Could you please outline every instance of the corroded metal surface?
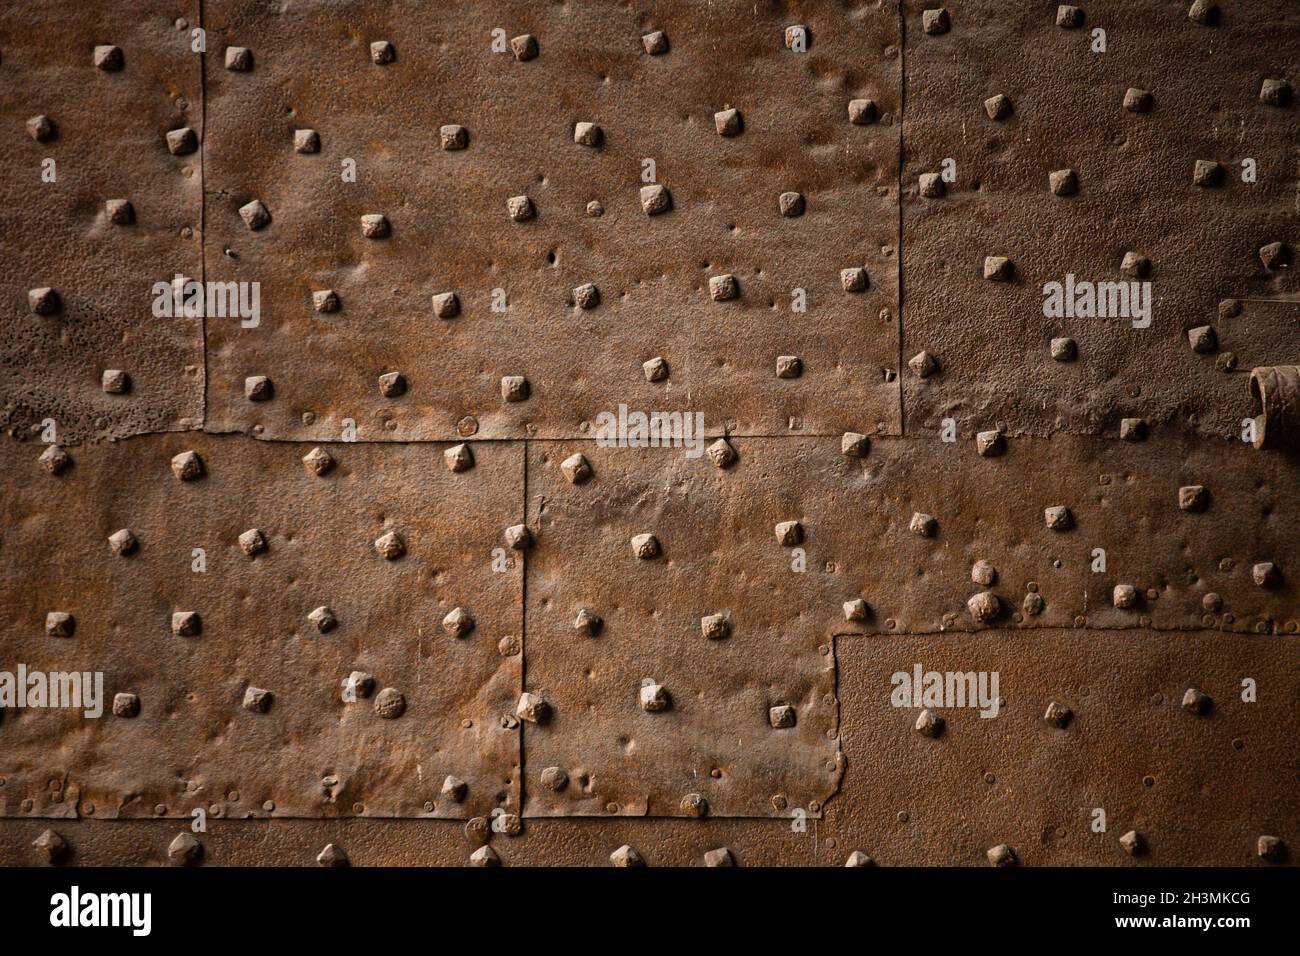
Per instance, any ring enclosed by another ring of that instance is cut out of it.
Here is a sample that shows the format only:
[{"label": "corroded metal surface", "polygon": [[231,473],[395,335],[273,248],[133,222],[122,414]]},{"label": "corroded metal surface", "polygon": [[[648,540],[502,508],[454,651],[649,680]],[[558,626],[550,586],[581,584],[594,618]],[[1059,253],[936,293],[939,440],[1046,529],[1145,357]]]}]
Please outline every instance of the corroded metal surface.
[{"label": "corroded metal surface", "polygon": [[[22,0],[0,10],[0,258],[0,423],[0,700],[14,671],[103,673],[102,716],[70,708],[0,708],[0,864],[1105,865],[1294,863],[1297,853],[1300,417],[1300,292],[1293,278],[1300,13],[1272,2],[1043,4],[892,2],[433,3],[209,0],[157,9],[128,0],[79,8]],[[154,316],[155,283],[179,277],[258,297],[257,315]],[[1148,315],[1047,315],[1052,284],[1124,281]],[[674,448],[610,442],[602,421],[676,410],[700,428]],[[917,671],[971,676],[976,703],[895,695]]]},{"label": "corroded metal surface", "polygon": [[[8,445],[0,462],[6,487],[2,559],[7,593],[0,657],[33,670],[102,671],[108,704],[121,692],[138,696],[138,716],[90,719],[70,710],[20,710],[4,714],[3,814],[79,813],[93,817],[186,816],[195,806],[225,816],[472,816],[518,805],[519,731],[502,720],[513,711],[521,675],[521,566],[513,560],[494,573],[491,556],[503,528],[517,521],[522,498],[522,448],[514,445],[477,445],[472,469],[454,474],[443,463],[443,445],[415,444],[385,450],[362,443],[321,447],[336,463],[322,475],[301,460],[314,447],[178,433],[73,449],[74,465],[58,477],[46,473],[29,446]],[[185,482],[174,475],[173,457],[192,450],[202,460],[202,476]],[[46,634],[46,615],[53,610],[72,614],[75,628],[68,638]],[[404,696],[404,714],[385,720],[379,704],[387,687]],[[444,618],[459,606],[473,618],[472,630],[450,634]],[[128,528],[138,544],[130,555],[114,555],[109,538]],[[440,793],[449,774],[469,785],[461,802]],[[379,547],[389,533],[399,537],[403,553],[389,561]],[[248,708],[249,687],[271,692],[264,712]],[[371,674],[373,687],[356,681],[354,700],[346,700],[350,674]],[[260,533],[265,549],[248,554],[248,532]],[[197,623],[178,629],[175,614],[196,613]],[[322,627],[312,615],[321,607],[336,623]]]},{"label": "corroded metal surface", "polygon": [[[171,155],[165,137],[172,130],[203,127],[203,103],[198,58],[190,52],[189,27],[198,23],[198,2],[158,4],[133,1],[68,5],[34,0],[13,0],[0,8],[0,112],[6,119],[0,145],[0,263],[0,424],[9,434],[34,438],[47,420],[55,421],[59,442],[201,427],[203,419],[204,357],[201,321],[187,318],[155,318],[151,311],[154,283],[201,272],[202,184],[199,154]],[[98,69],[93,58],[96,45],[116,45],[122,58],[118,69]],[[102,387],[106,369],[126,372],[126,391],[111,394]],[[50,306],[35,312],[28,297],[31,289],[52,289]],[[48,120],[47,133],[34,137],[29,123],[40,116]],[[126,200],[115,221],[107,203]]]},{"label": "corroded metal surface", "polygon": [[[812,46],[801,56],[781,45],[787,17],[779,7],[661,3],[650,16],[612,5],[300,3],[282,7],[218,1],[204,6],[213,36],[254,48],[253,69],[234,73],[208,56],[207,263],[212,279],[260,281],[269,308],[259,329],[219,320],[209,325],[209,426],[288,438],[335,439],[349,417],[365,439],[583,437],[597,411],[628,405],[702,412],[711,431],[836,433],[846,429],[898,431],[896,201],[900,67],[897,16],[871,6],[848,18],[832,3],[811,4]],[[525,62],[492,49],[493,29],[540,37],[538,56]],[[640,201],[646,160],[671,197],[671,210],[647,216]],[[277,386],[274,400],[253,405],[243,395],[244,378],[267,374]],[[237,211],[254,198],[270,208],[271,224],[250,232]],[[500,380],[509,374],[527,377],[530,396],[518,403],[502,400]],[[875,100],[876,121],[855,126],[846,109],[854,97]],[[390,370],[403,373],[409,386],[401,396],[381,396],[376,379]],[[671,24],[669,53],[648,55],[640,37]],[[730,273],[738,283],[737,299],[713,301],[709,280]],[[732,107],[742,116],[739,135],[718,135],[714,115]],[[386,216],[388,235],[368,240],[359,219],[368,213]],[[840,271],[865,268],[869,289],[846,293]],[[782,216],[778,198],[787,191],[803,194],[803,215]],[[319,152],[295,153],[294,130],[316,130]],[[316,313],[312,293],[335,290],[339,311]],[[801,358],[801,378],[778,378],[777,357]],[[659,356],[667,362],[667,379],[648,382],[642,364]],[[445,124],[464,129],[464,149],[440,146]],[[456,315],[438,318],[432,297],[456,294]],[[532,218],[513,222],[507,200],[528,197]],[[579,122],[599,126],[597,146],[574,142]],[[391,41],[395,59],[377,66],[368,47]],[[578,306],[576,288],[594,284],[599,301]],[[807,312],[791,311],[794,289],[806,290]],[[341,182],[345,162],[355,161],[356,183]]]},{"label": "corroded metal surface", "polygon": [[[1264,3],[1225,4],[1215,26],[1200,25],[1187,16],[1188,3],[1085,3],[1080,28],[1057,26],[1053,5],[988,1],[951,5],[949,31],[930,35],[921,28],[923,2],[905,3],[908,30],[903,185],[904,354],[909,358],[924,350],[935,357],[939,371],[923,379],[909,371],[904,376],[908,434],[934,433],[948,417],[965,433],[998,427],[1034,434],[1068,431],[1115,436],[1124,417],[1139,417],[1219,437],[1236,436],[1245,410],[1244,367],[1223,371],[1218,360],[1235,346],[1223,342],[1203,353],[1192,352],[1186,332],[1209,325],[1221,340],[1232,339],[1240,299],[1273,297],[1298,291],[1289,263],[1265,261],[1260,252],[1273,242],[1294,248],[1296,172],[1292,145],[1297,105],[1288,98],[1268,103],[1262,91],[1266,80],[1295,82],[1300,65],[1300,13],[1293,6]],[[1042,286],[1049,281],[1133,281],[1123,268],[1126,254],[1147,260],[1141,278],[1151,283],[1150,327],[1134,328],[1128,318],[1045,318]],[[920,195],[920,176],[942,170],[946,159],[954,162],[955,178],[938,197]],[[985,257],[1010,258],[1010,281],[990,281],[983,276]],[[1060,170],[1075,173],[1073,193],[1054,195],[1050,175]],[[1075,357],[1062,362],[1051,357],[1052,338],[1073,338]],[[1197,162],[1220,164],[1205,186],[1196,182]],[[984,102],[1000,94],[1010,101],[992,117]],[[1105,31],[1106,52],[1093,52],[1097,28]],[[1254,160],[1255,182],[1243,182],[1246,160]]]},{"label": "corroded metal surface", "polygon": [[[538,443],[529,453],[529,523],[538,540],[528,564],[527,688],[551,703],[552,718],[525,731],[529,813],[537,815],[657,815],[787,816],[795,808],[816,816],[837,787],[844,761],[838,745],[838,704],[831,642],[791,566],[792,554],[774,535],[775,524],[800,516],[790,511],[776,456],[812,440],[772,442],[773,461],[759,456],[719,470],[706,456],[690,461],[677,450],[597,449],[590,443]],[[581,453],[593,474],[578,485],[565,478],[561,464]],[[663,707],[648,711],[642,694],[646,681],[664,689]],[[546,785],[543,775],[558,766],[571,782],[557,791]],[[643,535],[653,536],[655,553],[641,558],[634,542]]]}]

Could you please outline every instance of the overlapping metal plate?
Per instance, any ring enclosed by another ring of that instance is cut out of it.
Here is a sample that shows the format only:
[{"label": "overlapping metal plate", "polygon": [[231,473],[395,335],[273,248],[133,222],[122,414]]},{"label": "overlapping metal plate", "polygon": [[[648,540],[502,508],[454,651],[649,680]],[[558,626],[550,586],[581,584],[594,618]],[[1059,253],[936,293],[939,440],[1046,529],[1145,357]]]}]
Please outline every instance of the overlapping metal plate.
[{"label": "overlapping metal plate", "polygon": [[[518,805],[519,734],[505,719],[514,709],[521,676],[522,568],[518,560],[492,561],[503,529],[518,520],[523,478],[522,448],[514,444],[476,447],[473,469],[453,474],[443,463],[444,445],[414,444],[386,449],[363,443],[323,446],[336,464],[321,475],[301,460],[314,446],[178,433],[74,449],[74,466],[58,477],[47,474],[27,445],[4,448],[5,528],[2,556],[6,587],[2,658],[41,671],[103,671],[105,712],[96,720],[74,710],[20,710],[5,714],[2,804],[6,815],[74,812],[97,817],[186,816],[196,807],[223,816],[471,816]],[[203,476],[182,482],[173,474],[172,457],[190,451],[201,457]],[[72,614],[75,630],[68,638],[46,634],[46,614]],[[389,687],[405,699],[404,713],[386,720],[378,704]],[[474,622],[467,633],[449,634],[443,619],[459,606]],[[138,716],[115,717],[110,706],[122,692],[138,697]],[[116,555],[108,539],[125,528],[138,543],[130,555]],[[245,706],[249,687],[271,692],[262,712]],[[441,793],[448,775],[468,785],[460,802]],[[387,559],[377,543],[391,533],[402,542],[401,555]],[[178,634],[173,615],[197,613],[199,623]],[[258,531],[265,548],[250,555],[240,537]],[[337,624],[323,631],[311,615],[326,607]]]},{"label": "overlapping metal plate", "polygon": [[[0,139],[0,166],[6,170],[0,189],[0,291],[0,422],[8,433],[33,438],[53,424],[57,441],[77,441],[200,427],[203,421],[204,353],[201,321],[190,318],[159,318],[153,313],[154,284],[200,273],[203,211],[200,152],[172,155],[166,142],[169,131],[203,128],[203,101],[199,58],[191,52],[190,30],[198,24],[198,2],[155,4],[133,1],[74,5],[18,0],[0,9],[0,111],[5,118],[5,133]],[[94,63],[95,46],[116,46],[122,58],[120,69],[98,69]],[[126,373],[126,391],[109,394],[102,386],[107,369]],[[37,314],[29,299],[31,290],[52,289],[54,299]],[[106,203],[125,199],[130,207],[115,223]],[[32,133],[32,121],[46,120],[39,141]]]},{"label": "overlapping metal plate", "polygon": [[[898,17],[874,6],[848,16],[835,4],[812,5],[808,53],[792,53],[781,42],[787,19],[778,8],[664,2],[647,15],[607,5],[298,3],[283,7],[220,2],[204,7],[213,42],[252,47],[255,66],[245,73],[225,70],[219,55],[206,58],[210,114],[206,150],[209,279],[261,282],[266,314],[255,330],[230,319],[209,322],[209,427],[284,438],[336,439],[349,418],[366,440],[584,437],[598,412],[621,404],[703,412],[710,432],[898,431],[897,181],[900,68]],[[494,35],[536,37],[540,53],[526,62],[493,49]],[[639,197],[648,181],[669,190],[671,210],[648,216]],[[242,386],[248,375],[270,376],[275,399],[251,405]],[[237,210],[257,198],[270,210],[270,225],[250,232]],[[877,122],[851,124],[846,106],[853,97],[876,101]],[[732,107],[743,117],[740,135],[719,136],[714,115]],[[505,402],[500,379],[517,375],[529,381],[526,401]],[[714,302],[709,279],[734,275],[739,297]],[[399,371],[408,387],[398,398],[380,395],[378,378]],[[652,57],[640,38],[666,27],[670,52]],[[846,293],[840,271],[865,268],[870,288]],[[803,215],[783,217],[778,200],[785,191],[803,194]],[[438,318],[432,297],[455,292],[460,308],[454,317]],[[296,153],[293,136],[299,128],[317,132],[319,152]],[[365,238],[361,216],[386,216],[387,237]],[[781,354],[802,360],[802,378],[777,378]],[[507,201],[522,195],[532,203],[531,219],[512,221]],[[465,148],[441,148],[444,125],[463,127]],[[312,293],[335,291],[339,311],[315,312]],[[642,364],[657,357],[667,363],[667,379],[648,382]],[[575,125],[597,124],[598,146],[575,143]],[[387,40],[395,52],[391,63],[373,63],[369,45]],[[575,304],[575,290],[589,283],[600,302],[587,310]],[[807,311],[791,310],[799,289]],[[342,181],[351,162],[356,182]]]},{"label": "overlapping metal plate", "polygon": [[[206,0],[157,8],[127,0],[78,8],[21,0],[0,11],[0,290],[0,422],[0,670],[102,672],[102,717],[67,708],[0,709],[0,863],[44,861],[52,827],[76,864],[177,862],[169,843],[201,811],[203,860],[240,865],[310,864],[327,842],[358,864],[608,864],[818,864],[984,864],[1001,844],[1022,864],[1237,864],[1295,861],[1297,638],[1300,634],[1300,294],[1295,278],[1300,13],[1272,2],[1030,3],[658,2],[650,5]],[[998,676],[995,719],[972,708],[897,705],[893,678],[917,669]],[[1150,318],[1045,315],[1049,282],[1150,282]],[[252,313],[158,316],[156,287],[179,277],[253,305]],[[678,411],[693,428],[675,448],[609,440],[609,420]]]}]

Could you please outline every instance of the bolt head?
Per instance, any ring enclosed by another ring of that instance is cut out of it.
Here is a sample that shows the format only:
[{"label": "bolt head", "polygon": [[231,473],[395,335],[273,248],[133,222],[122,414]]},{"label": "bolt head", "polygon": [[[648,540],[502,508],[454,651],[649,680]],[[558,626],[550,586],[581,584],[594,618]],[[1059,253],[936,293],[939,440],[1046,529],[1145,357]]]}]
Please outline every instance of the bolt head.
[{"label": "bolt head", "polygon": [[997,430],[979,432],[976,436],[976,445],[979,456],[987,458],[1001,456],[1005,451],[1005,441],[1001,432]]},{"label": "bolt head", "polygon": [[120,529],[109,536],[108,540],[112,553],[118,556],[130,556],[138,550],[138,541],[132,532],[128,529]]},{"label": "bolt head", "polygon": [[1285,80],[1273,78],[1267,78],[1262,81],[1259,97],[1260,101],[1268,106],[1281,107],[1286,106],[1291,98],[1292,89],[1290,84]]},{"label": "bolt head", "polygon": [[176,866],[193,866],[200,862],[203,855],[203,846],[190,832],[183,832],[174,839],[169,846],[167,852],[170,863]]},{"label": "bolt head", "polygon": [[129,392],[131,387],[130,376],[124,370],[114,369],[105,369],[101,377],[101,388],[107,394],[125,394]]},{"label": "bolt head", "polygon": [[71,614],[61,611],[51,611],[46,614],[45,629],[47,635],[53,637],[67,638],[72,636],[75,630],[75,619]]},{"label": "bolt head", "polygon": [[192,128],[183,127],[178,129],[167,132],[165,137],[168,150],[173,156],[180,156],[194,153],[198,147],[198,140],[196,132]]},{"label": "bolt head", "polygon": [[138,716],[140,709],[140,699],[135,693],[117,693],[113,699],[112,710],[115,716],[128,719]]},{"label": "bolt head", "polygon": [[967,608],[972,618],[979,623],[988,624],[995,620],[1001,612],[1001,603],[999,598],[990,591],[982,591],[970,597],[967,602]]},{"label": "bolt head", "polygon": [[1044,517],[1045,525],[1048,529],[1056,531],[1067,531],[1073,526],[1072,514],[1067,506],[1050,506],[1044,509]]},{"label": "bolt head", "polygon": [[340,298],[334,290],[327,289],[314,291],[312,295],[313,307],[316,312],[323,314],[337,312],[341,306]]},{"label": "bolt head", "polygon": [[1056,728],[1061,729],[1065,728],[1069,723],[1072,718],[1072,712],[1070,708],[1053,700],[1049,704],[1044,715],[1044,720],[1050,725]]},{"label": "bolt head", "polygon": [[668,365],[665,359],[661,357],[655,357],[648,360],[642,364],[643,373],[648,382],[658,382],[666,380],[669,375],[669,370]]},{"label": "bolt head", "polygon": [[27,120],[25,125],[28,133],[33,139],[39,142],[47,142],[55,137],[57,130],[53,120],[45,115],[37,115]]},{"label": "bolt head", "polygon": [[96,45],[93,51],[93,65],[102,71],[109,72],[120,71],[124,65],[124,56],[122,51],[119,47],[112,45]]},{"label": "bolt head", "polygon": [[738,457],[735,451],[726,439],[720,438],[706,448],[706,454],[712,464],[719,469],[725,469],[735,463]]},{"label": "bolt head", "polygon": [[921,351],[908,360],[909,367],[918,378],[925,379],[934,375],[939,369],[939,364],[935,357],[926,351]]},{"label": "bolt head", "polygon": [[254,528],[241,533],[238,538],[239,547],[247,556],[252,557],[267,550],[268,542],[264,533],[259,529]]},{"label": "bolt head", "polygon": [[295,152],[302,154],[314,154],[319,152],[320,148],[319,134],[316,130],[303,128],[294,130],[293,145]]},{"label": "bolt head", "polygon": [[735,300],[739,295],[739,282],[733,274],[723,274],[709,278],[709,293],[712,300],[717,302]]},{"label": "bolt head", "polygon": [[1057,196],[1070,196],[1076,194],[1078,190],[1078,175],[1073,169],[1063,169],[1049,172],[1049,186],[1052,193]]},{"label": "bolt head", "polygon": [[846,621],[858,623],[869,621],[871,614],[870,606],[863,599],[857,598],[843,603],[842,608],[843,615]]},{"label": "bolt head", "polygon": [[316,857],[317,864],[324,867],[346,867],[351,863],[344,850],[333,843],[328,843]]},{"label": "bolt head", "polygon": [[1209,492],[1204,486],[1198,485],[1180,487],[1178,491],[1178,498],[1179,508],[1184,511],[1196,513],[1205,511],[1209,505]]},{"label": "bolt head", "polygon": [[573,300],[579,309],[588,310],[596,308],[600,303],[601,299],[599,289],[593,283],[588,283],[575,287],[572,291]]},{"label": "bolt head", "polygon": [[660,184],[653,184],[640,187],[640,201],[643,211],[647,216],[654,216],[666,213],[672,209],[672,199],[671,194],[667,188]]},{"label": "bolt head", "polygon": [[937,519],[927,514],[917,512],[912,515],[909,524],[909,529],[911,533],[919,537],[932,538],[937,534],[938,526]]},{"label": "bolt head", "polygon": [[1009,258],[1004,256],[988,256],[984,258],[983,272],[984,278],[989,281],[1006,282],[1012,281],[1015,275],[1015,267]]},{"label": "bolt head", "polygon": [[271,691],[250,685],[245,691],[242,701],[242,707],[250,712],[264,714],[269,710],[273,702],[273,695]]},{"label": "bolt head", "polygon": [[504,534],[506,543],[512,550],[524,550],[531,547],[533,543],[533,535],[526,525],[518,524],[506,528]]},{"label": "bolt head", "polygon": [[1213,352],[1217,347],[1217,337],[1213,327],[1206,325],[1196,327],[1188,330],[1187,337],[1189,344],[1193,351],[1199,354],[1207,354]]},{"label": "bolt head", "polygon": [[922,173],[918,180],[918,194],[925,198],[940,198],[946,194],[946,186],[940,173]]},{"label": "bolt head", "polygon": [[776,374],[778,378],[787,379],[799,378],[802,374],[803,366],[800,358],[792,355],[777,356],[776,363]]},{"label": "bolt head", "polygon": [[68,845],[64,837],[50,829],[45,829],[32,844],[45,858],[48,863],[53,864],[60,862],[68,853]]},{"label": "bolt head", "polygon": [[587,637],[596,637],[601,631],[604,623],[602,617],[593,610],[586,608],[580,608],[576,614],[573,624],[574,630]]},{"label": "bolt head", "polygon": [[842,289],[849,293],[857,293],[865,291],[869,288],[869,278],[865,269],[861,267],[851,267],[840,270],[840,278]]},{"label": "bolt head", "polygon": [[944,8],[923,10],[922,15],[922,29],[925,34],[933,36],[945,34],[950,30],[951,23],[948,11]]},{"label": "bolt head", "polygon": [[336,615],[329,606],[321,606],[316,608],[308,614],[307,619],[316,629],[320,633],[327,633],[337,628],[338,622]]},{"label": "bolt head", "polygon": [[1130,830],[1124,834],[1119,839],[1119,843],[1128,855],[1135,857],[1143,855],[1146,852],[1147,846],[1145,839],[1140,833],[1134,830]]},{"label": "bolt head", "polygon": [[378,379],[378,388],[381,395],[387,398],[394,398],[399,397],[407,392],[408,384],[403,372],[391,371],[380,375]]},{"label": "bolt head", "polygon": [[805,200],[802,194],[792,191],[781,192],[778,198],[778,206],[780,213],[783,217],[792,218],[802,216],[805,210]]},{"label": "bolt head", "polygon": [[644,860],[638,852],[629,845],[625,844],[613,852],[610,857],[611,864],[618,868],[638,868],[646,865]]},{"label": "bolt head", "polygon": [[1252,565],[1252,579],[1256,586],[1264,588],[1275,588],[1281,583],[1281,572],[1273,562],[1260,562]]},{"label": "bolt head", "polygon": [[841,440],[841,450],[843,455],[850,457],[861,458],[866,457],[870,449],[870,438],[864,434],[853,432],[845,432]]},{"label": "bolt head", "polygon": [[370,55],[372,62],[377,65],[386,65],[392,63],[396,57],[396,52],[394,46],[388,41],[375,41],[370,43],[369,47]]},{"label": "bolt head", "polygon": [[246,377],[244,383],[244,391],[247,400],[255,402],[269,401],[274,395],[274,389],[271,380],[264,375]]},{"label": "bolt head", "polygon": [[1074,339],[1067,337],[1057,337],[1050,340],[1050,355],[1057,362],[1071,362],[1076,360],[1078,352],[1077,345]]},{"label": "bolt head", "polygon": [[134,212],[133,207],[129,200],[123,199],[109,199],[104,202],[106,216],[110,222],[116,225],[127,225],[132,223],[134,219]]},{"label": "bolt head", "polygon": [[671,708],[671,697],[665,688],[651,680],[646,680],[639,689],[639,700],[641,708],[648,713],[662,712]]}]

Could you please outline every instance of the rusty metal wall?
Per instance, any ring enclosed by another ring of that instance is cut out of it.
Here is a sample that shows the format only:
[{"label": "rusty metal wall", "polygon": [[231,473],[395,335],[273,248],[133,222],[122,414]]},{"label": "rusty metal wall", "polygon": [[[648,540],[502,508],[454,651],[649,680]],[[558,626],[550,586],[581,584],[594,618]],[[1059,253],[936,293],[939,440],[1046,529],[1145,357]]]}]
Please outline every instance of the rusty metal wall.
[{"label": "rusty metal wall", "polygon": [[[205,0],[204,4],[18,0],[0,11],[1,276],[0,705],[7,674],[101,673],[104,709],[0,706],[0,864],[891,865],[1288,864],[1300,839],[1300,644],[1300,301],[1291,271],[1300,196],[1295,152],[1300,12],[1274,3],[829,2],[476,3]],[[1093,282],[1150,282],[1150,318],[1045,315],[1046,286],[1069,275]],[[916,670],[996,677],[992,715],[949,699],[897,701],[896,680]],[[609,416],[676,411],[694,428],[676,448],[603,441]],[[158,315],[158,286],[257,292],[251,314]]]}]

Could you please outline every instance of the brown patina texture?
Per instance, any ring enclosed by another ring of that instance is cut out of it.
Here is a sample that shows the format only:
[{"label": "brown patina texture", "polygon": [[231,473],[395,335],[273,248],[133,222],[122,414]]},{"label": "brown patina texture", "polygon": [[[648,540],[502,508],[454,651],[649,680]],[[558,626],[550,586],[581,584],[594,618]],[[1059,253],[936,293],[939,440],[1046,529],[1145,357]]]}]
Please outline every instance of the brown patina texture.
[{"label": "brown patina texture", "polygon": [[[167,147],[166,133],[187,127],[202,132],[203,104],[200,58],[190,52],[190,29],[198,25],[198,3],[190,0],[159,6],[142,0],[83,4],[13,0],[0,8],[0,112],[6,123],[0,142],[0,403],[0,426],[14,436],[35,437],[47,419],[57,423],[57,441],[99,440],[149,432],[203,427],[204,345],[200,319],[154,317],[153,284],[201,274],[203,187],[200,152],[172,156]],[[48,314],[32,314],[27,297],[32,288],[52,288],[60,303]],[[111,43],[122,51],[121,70],[100,70],[93,63],[93,48]],[[126,371],[130,388],[125,394],[106,394],[100,383],[106,369]],[[107,214],[106,201],[119,199],[130,202],[130,220],[117,225]],[[50,120],[52,135],[41,142],[28,133],[27,122],[40,115]],[[51,171],[54,182],[42,181],[42,171]]]},{"label": "brown patina texture", "polygon": [[[912,2],[417,3],[412,0],[59,5],[17,0],[0,11],[0,425],[0,670],[103,672],[103,717],[72,708],[0,710],[0,863],[354,865],[719,865],[988,865],[1275,864],[1300,854],[1296,640],[1300,640],[1300,296],[1293,277],[1300,12],[1268,1],[1084,5]],[[1151,283],[1151,319],[1045,316],[1043,287],[1075,281]],[[258,284],[260,315],[154,316],[155,286],[174,278]],[[621,409],[702,415],[705,439],[691,447],[609,447],[599,428]],[[897,705],[898,674],[997,674],[996,717],[974,707]],[[201,856],[172,846],[202,810]]]}]

